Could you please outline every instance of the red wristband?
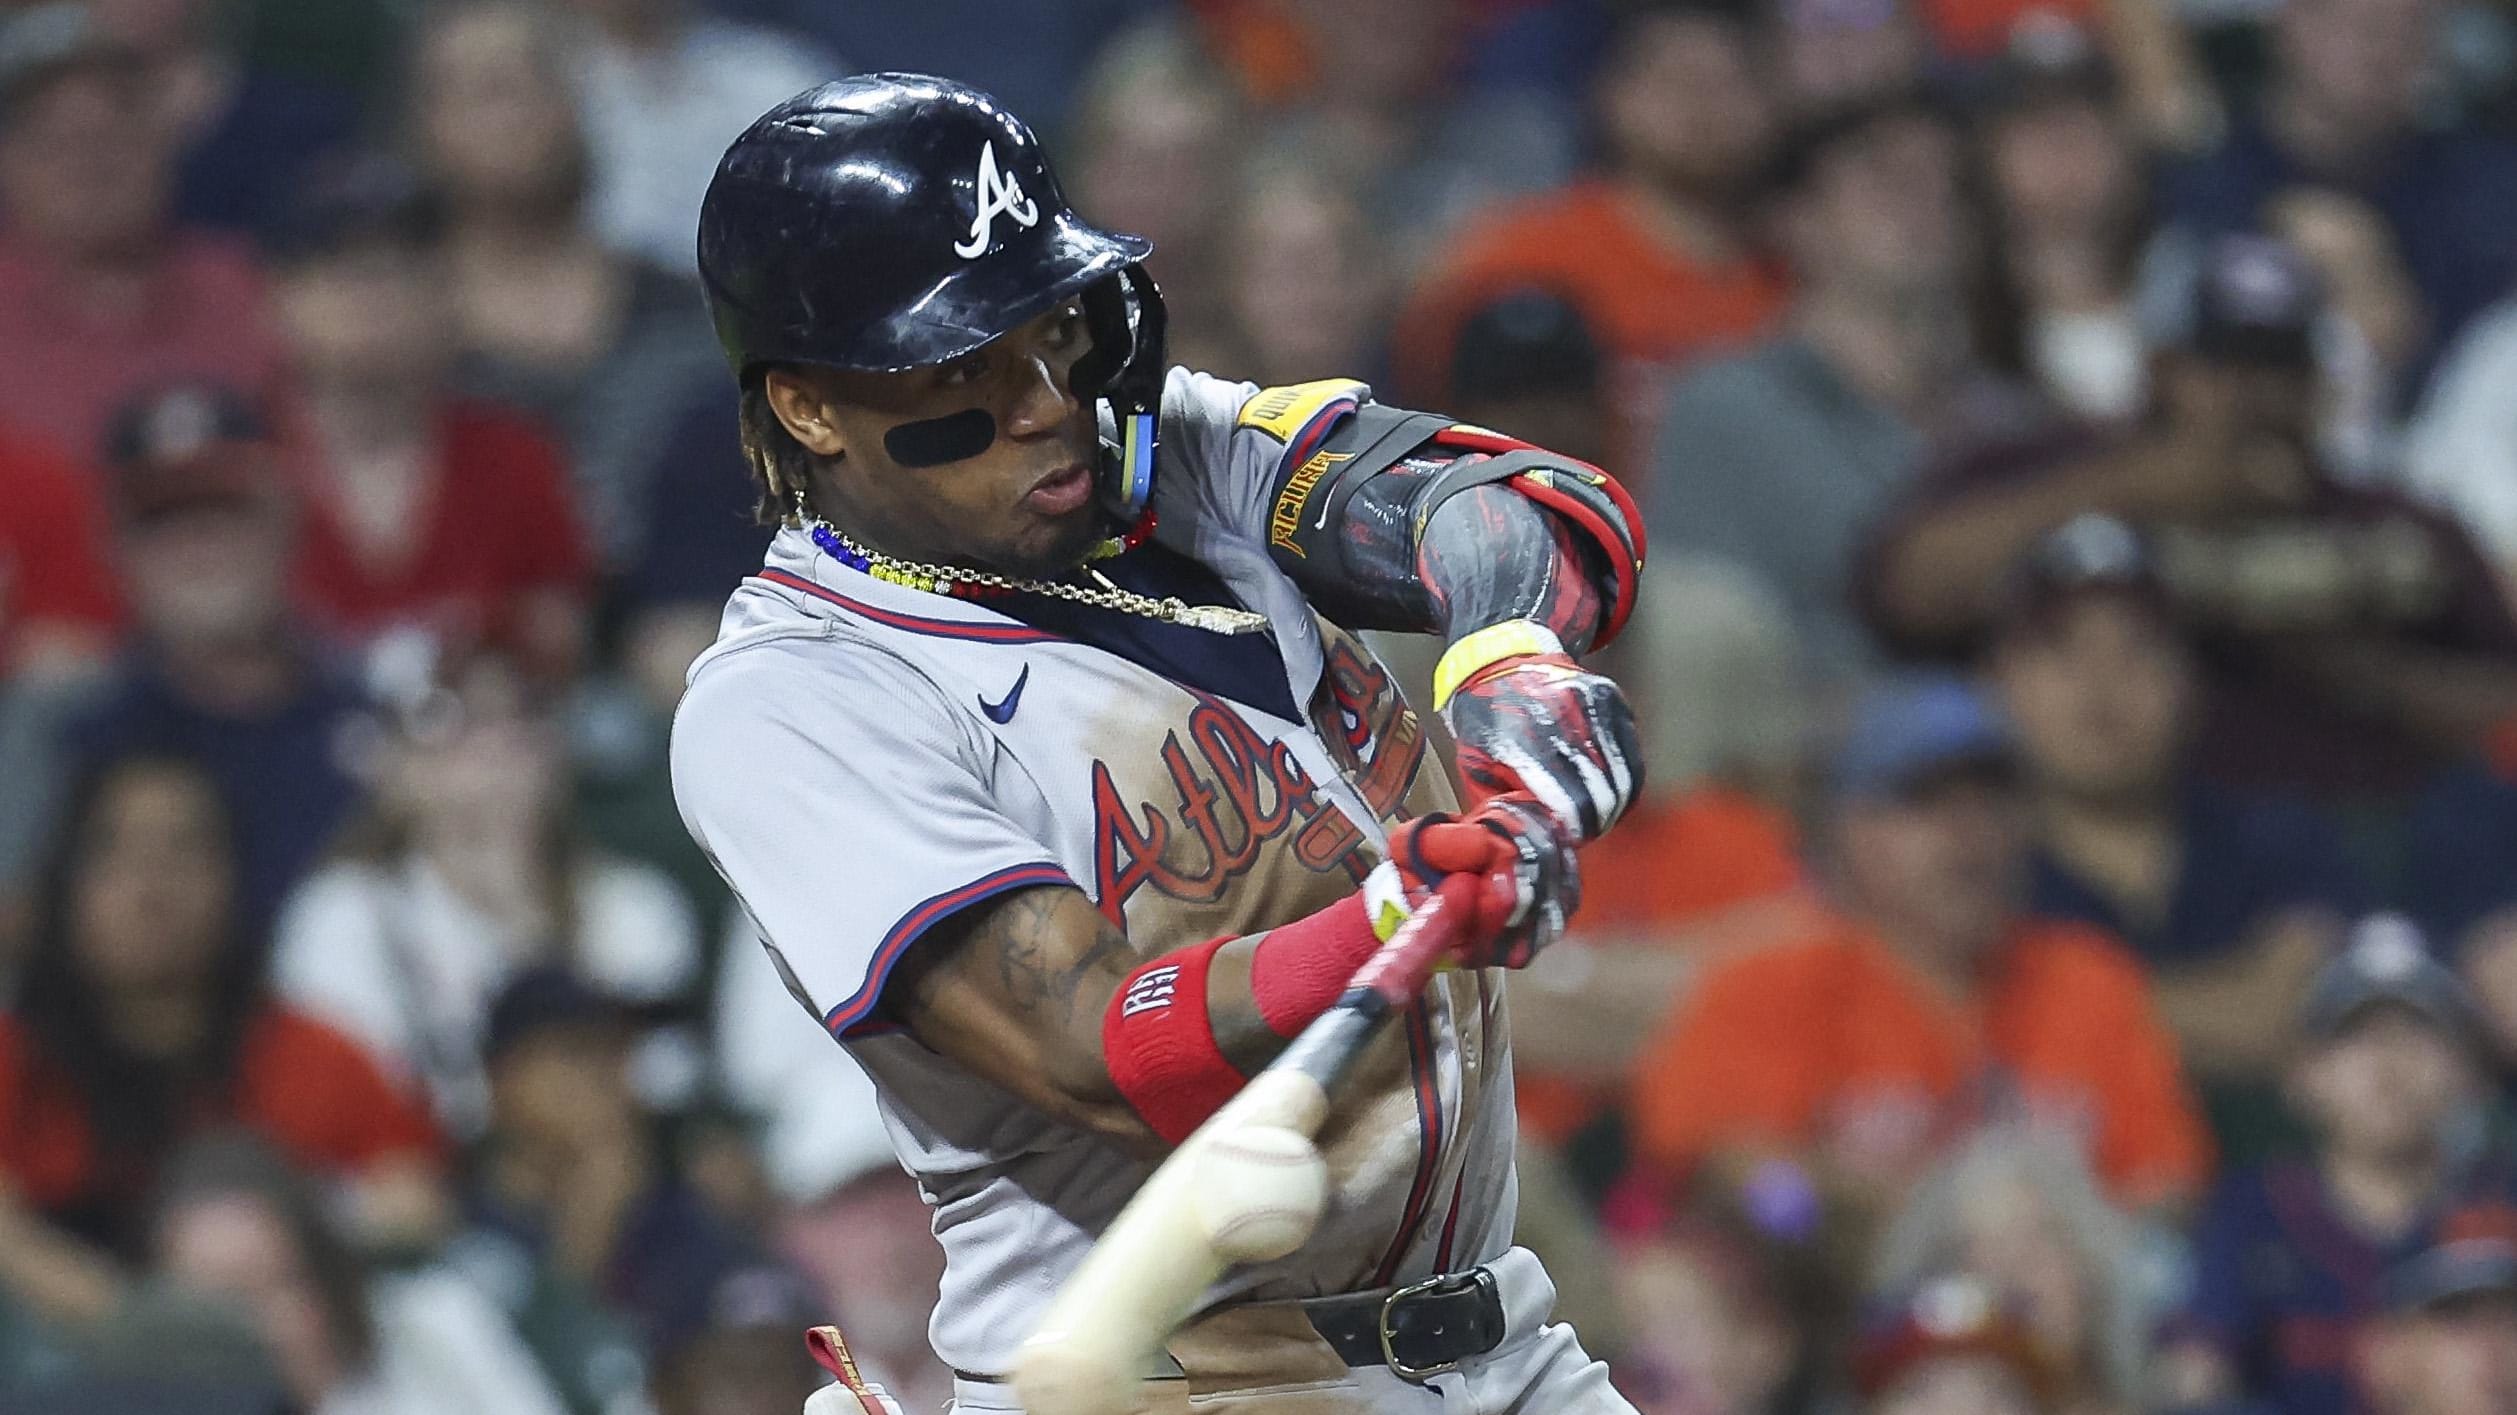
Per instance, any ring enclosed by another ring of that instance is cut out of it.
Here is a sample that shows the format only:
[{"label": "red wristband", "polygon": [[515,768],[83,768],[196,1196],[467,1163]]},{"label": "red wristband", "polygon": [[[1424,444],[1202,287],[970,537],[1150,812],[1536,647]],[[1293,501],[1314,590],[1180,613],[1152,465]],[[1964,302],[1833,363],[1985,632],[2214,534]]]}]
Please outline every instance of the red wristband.
[{"label": "red wristband", "polygon": [[1207,1001],[1207,977],[1214,954],[1232,939],[1220,938],[1149,961],[1131,974],[1109,1004],[1103,1023],[1104,1063],[1119,1091],[1148,1126],[1169,1143],[1179,1144],[1236,1093],[1247,1079],[1221,1052],[1213,1031]]},{"label": "red wristband", "polygon": [[1266,933],[1254,950],[1251,977],[1252,998],[1263,1021],[1278,1037],[1292,1039],[1333,1005],[1348,987],[1357,968],[1377,951],[1380,944],[1361,893]]}]

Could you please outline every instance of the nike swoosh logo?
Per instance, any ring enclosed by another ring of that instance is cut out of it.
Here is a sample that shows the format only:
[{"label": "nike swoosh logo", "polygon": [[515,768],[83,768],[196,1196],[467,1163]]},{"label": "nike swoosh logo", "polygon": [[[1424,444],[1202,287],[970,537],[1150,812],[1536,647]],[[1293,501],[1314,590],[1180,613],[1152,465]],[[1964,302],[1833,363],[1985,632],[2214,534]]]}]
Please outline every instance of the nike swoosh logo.
[{"label": "nike swoosh logo", "polygon": [[1008,724],[1018,709],[1019,702],[1028,680],[1029,667],[1026,663],[1016,682],[998,703],[989,703],[982,695],[979,700],[983,713],[992,721],[1000,725]]}]

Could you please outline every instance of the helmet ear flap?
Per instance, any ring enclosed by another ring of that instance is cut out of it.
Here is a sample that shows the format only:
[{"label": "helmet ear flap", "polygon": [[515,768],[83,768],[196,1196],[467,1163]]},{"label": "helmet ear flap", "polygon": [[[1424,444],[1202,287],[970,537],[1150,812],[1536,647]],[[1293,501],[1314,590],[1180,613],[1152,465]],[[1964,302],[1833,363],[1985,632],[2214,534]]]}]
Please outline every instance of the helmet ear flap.
[{"label": "helmet ear flap", "polygon": [[1150,408],[1158,399],[1166,318],[1161,295],[1141,265],[1131,265],[1087,289],[1078,297],[1092,347],[1073,364],[1070,374],[1070,391],[1079,399],[1109,398]]},{"label": "helmet ear flap", "polygon": [[1141,265],[1132,265],[1085,291],[1080,300],[1093,347],[1073,365],[1069,387],[1078,399],[1107,401],[1117,429],[1117,446],[1105,449],[1101,491],[1107,509],[1124,521],[1133,521],[1151,501],[1167,315],[1157,286]]}]

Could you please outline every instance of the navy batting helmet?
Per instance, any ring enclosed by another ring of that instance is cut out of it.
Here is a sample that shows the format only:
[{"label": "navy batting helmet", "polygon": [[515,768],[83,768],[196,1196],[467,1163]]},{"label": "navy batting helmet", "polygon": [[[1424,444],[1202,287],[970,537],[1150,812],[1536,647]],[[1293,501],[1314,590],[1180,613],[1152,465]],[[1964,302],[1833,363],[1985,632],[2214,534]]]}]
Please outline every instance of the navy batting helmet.
[{"label": "navy batting helmet", "polygon": [[1145,238],[1095,229],[1069,209],[1044,150],[1029,128],[988,95],[946,79],[888,72],[849,78],[808,90],[765,113],[726,151],[705,197],[698,230],[698,267],[718,336],[735,373],[748,384],[765,367],[785,363],[874,371],[903,370],[958,358],[1069,299],[1081,297],[1094,347],[1072,374],[1076,396],[1108,400],[1123,440],[1113,500],[1137,506],[1150,491],[1154,416],[1159,400],[1163,314],[1159,295],[1140,263],[1153,248]]}]

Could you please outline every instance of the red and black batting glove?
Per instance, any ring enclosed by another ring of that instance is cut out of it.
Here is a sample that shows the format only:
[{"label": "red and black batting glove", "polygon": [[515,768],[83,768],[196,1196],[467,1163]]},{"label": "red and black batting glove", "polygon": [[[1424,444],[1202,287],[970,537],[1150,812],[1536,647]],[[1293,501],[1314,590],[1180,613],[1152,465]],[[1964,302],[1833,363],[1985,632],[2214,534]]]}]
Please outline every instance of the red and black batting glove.
[{"label": "red and black batting glove", "polygon": [[1400,823],[1390,834],[1389,855],[1365,882],[1365,900],[1378,934],[1385,939],[1446,877],[1463,872],[1483,876],[1487,883],[1463,929],[1454,959],[1462,967],[1523,967],[1561,937],[1579,901],[1579,876],[1571,837],[1561,821],[1529,795],[1496,796],[1461,818],[1435,812]]},{"label": "red and black batting glove", "polygon": [[1529,620],[1513,620],[1470,633],[1451,645],[1436,667],[1435,702],[1458,743],[1458,767],[1472,803],[1514,791],[1527,793],[1561,818],[1579,843],[1595,839],[1614,824],[1641,791],[1643,764],[1633,713],[1616,683],[1573,662],[1551,631]]}]

